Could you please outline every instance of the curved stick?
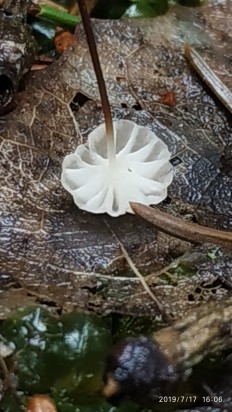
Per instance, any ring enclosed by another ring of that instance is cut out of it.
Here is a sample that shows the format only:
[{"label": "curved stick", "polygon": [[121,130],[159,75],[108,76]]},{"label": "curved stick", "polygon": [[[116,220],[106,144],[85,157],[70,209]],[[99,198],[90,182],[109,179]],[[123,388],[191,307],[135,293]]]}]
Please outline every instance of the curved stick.
[{"label": "curved stick", "polygon": [[221,246],[227,249],[232,250],[232,233],[224,231],[218,230],[197,224],[186,221],[180,218],[175,217],[167,213],[160,211],[157,207],[152,207],[147,206],[137,203],[130,202],[130,206],[134,212],[146,220],[151,223],[158,229],[168,234],[177,238],[197,244],[202,243],[213,243]]}]

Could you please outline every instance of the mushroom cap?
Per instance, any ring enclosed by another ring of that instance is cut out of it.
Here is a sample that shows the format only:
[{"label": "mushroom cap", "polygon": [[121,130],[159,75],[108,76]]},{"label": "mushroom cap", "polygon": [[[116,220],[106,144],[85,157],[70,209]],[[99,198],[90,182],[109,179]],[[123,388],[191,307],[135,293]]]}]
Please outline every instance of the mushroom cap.
[{"label": "mushroom cap", "polygon": [[173,180],[173,169],[169,161],[171,155],[165,143],[160,139],[149,129],[128,120],[121,120],[113,122],[116,159],[108,159],[105,124],[101,124],[89,134],[87,143],[78,146],[75,152],[66,156],[63,161],[62,168],[61,182],[63,186],[73,197],[75,204],[81,209],[94,213],[106,213],[115,217],[129,212],[133,213],[128,202],[139,202],[147,205],[159,203],[167,197],[167,188]]}]

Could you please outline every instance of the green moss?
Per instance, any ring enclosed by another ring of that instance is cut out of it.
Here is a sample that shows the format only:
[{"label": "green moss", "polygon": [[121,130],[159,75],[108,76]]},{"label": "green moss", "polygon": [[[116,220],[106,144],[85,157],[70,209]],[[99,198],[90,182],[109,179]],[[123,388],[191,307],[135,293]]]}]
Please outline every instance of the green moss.
[{"label": "green moss", "polygon": [[180,261],[178,265],[171,268],[170,268],[168,272],[171,274],[180,277],[178,276],[190,277],[196,274],[197,269],[191,262],[186,259],[185,261],[184,259]]}]

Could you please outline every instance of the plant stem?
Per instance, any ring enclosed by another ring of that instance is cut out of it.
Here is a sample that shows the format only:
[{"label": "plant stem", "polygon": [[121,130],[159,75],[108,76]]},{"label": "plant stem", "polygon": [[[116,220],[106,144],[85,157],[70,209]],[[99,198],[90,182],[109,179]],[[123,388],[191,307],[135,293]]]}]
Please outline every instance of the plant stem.
[{"label": "plant stem", "polygon": [[98,84],[102,105],[105,121],[106,132],[107,144],[108,157],[109,161],[113,161],[115,158],[115,150],[114,137],[112,117],[110,107],[109,100],[107,94],[106,87],[100,63],[97,49],[92,28],[90,19],[85,2],[85,0],[77,0],[85,32],[90,53]]},{"label": "plant stem", "polygon": [[30,13],[34,15],[39,18],[43,18],[51,20],[58,24],[67,26],[71,27],[75,27],[79,22],[80,24],[80,20],[79,16],[73,16],[70,14],[66,12],[57,9],[48,5],[44,4],[40,5],[42,6],[37,5],[33,5],[30,9]]}]

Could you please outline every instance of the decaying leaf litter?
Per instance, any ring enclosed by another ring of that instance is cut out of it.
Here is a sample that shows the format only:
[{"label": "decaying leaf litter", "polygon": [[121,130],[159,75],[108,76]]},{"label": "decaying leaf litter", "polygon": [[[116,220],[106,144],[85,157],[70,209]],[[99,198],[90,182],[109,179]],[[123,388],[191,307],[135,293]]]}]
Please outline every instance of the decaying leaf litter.
[{"label": "decaying leaf litter", "polygon": [[[36,298],[52,302],[58,307],[69,308],[77,307],[86,308],[95,307],[102,313],[111,311],[119,298],[115,291],[120,286],[120,299],[128,302],[128,289],[131,297],[138,289],[138,279],[128,280],[124,273],[128,270],[117,239],[121,242],[138,268],[149,274],[171,263],[173,259],[190,250],[190,244],[167,237],[136,217],[128,215],[115,219],[87,214],[75,208],[70,198],[60,187],[60,166],[64,155],[71,152],[102,119],[97,87],[85,41],[83,31],[80,26],[77,30],[78,42],[55,63],[43,72],[32,74],[28,82],[26,92],[15,110],[1,120],[3,182],[1,186],[2,264],[4,275],[4,291],[9,295],[9,284],[25,289]],[[146,31],[141,21],[131,22],[124,21],[95,21],[94,27],[114,118],[128,118],[153,129],[167,144],[172,153],[176,176],[163,208],[171,213],[196,219],[198,223],[226,229],[230,229],[231,176],[227,166],[230,155],[231,126],[228,114],[208,92],[190,68],[183,55],[182,44],[192,39],[192,43],[201,53],[203,57],[214,55],[209,64],[225,77],[228,64],[231,8],[230,1],[219,6],[215,3],[196,10],[177,8],[154,22],[146,22]],[[78,91],[91,99],[74,115],[69,106]],[[175,94],[178,103],[172,108],[159,102],[160,96],[168,90]],[[217,64],[217,44],[215,38],[224,40],[224,48],[228,53],[224,59],[220,48]],[[206,284],[220,281],[213,267],[208,274]],[[229,277],[230,267],[225,262],[222,279]],[[188,293],[180,306],[193,306],[195,301],[188,302]],[[216,293],[216,297],[228,293],[222,285]],[[230,261],[230,253],[219,250],[218,256],[226,254]],[[165,285],[159,285],[159,290],[166,296]],[[188,291],[188,277],[181,279]],[[212,29],[212,21],[218,21],[216,29]]]},{"label": "decaying leaf litter", "polygon": [[0,46],[1,55],[0,60],[1,67],[0,72],[1,89],[0,94],[0,114],[8,111],[14,107],[13,104],[14,96],[18,90],[20,82],[23,76],[30,68],[34,60],[36,49],[34,38],[32,37],[30,29],[25,23],[29,1],[24,1],[12,2],[9,0],[0,3],[0,31],[1,35]]},{"label": "decaying leaf litter", "polygon": [[[118,238],[138,268],[148,273],[147,282],[157,297],[163,299],[165,310],[177,318],[186,312],[186,308],[211,297],[220,298],[230,293],[230,277],[231,253],[210,245],[193,248],[186,242],[176,240],[160,233],[134,216],[126,216],[115,220],[101,216],[91,216],[74,208],[68,195],[62,191],[59,180],[61,160],[90,132],[90,126],[99,124],[101,116],[96,85],[83,35],[79,34],[79,42],[43,74],[33,74],[27,86],[27,91],[14,112],[2,120],[2,152],[4,172],[1,176],[7,177],[2,194],[2,261],[4,265],[4,287],[3,297],[8,300],[16,288],[41,302],[46,301],[68,310],[76,307],[94,309],[101,313],[108,313],[113,310],[136,314],[156,313],[156,306],[140,288],[138,280],[125,277],[127,269]],[[168,145],[172,151],[176,174],[176,178],[163,208],[171,213],[196,219],[198,223],[230,230],[231,174],[229,167],[231,130],[230,119],[227,113],[209,93],[189,67],[183,56],[182,45],[187,41],[195,46],[228,85],[229,47],[231,6],[229,1],[219,5],[213,4],[197,10],[176,9],[164,17],[157,20],[155,31],[152,22],[144,29],[143,22],[130,24],[121,22],[94,22],[95,32],[99,42],[103,42],[100,52],[115,118],[128,118],[152,128]],[[178,275],[174,273],[175,282],[167,280],[169,273],[160,278],[151,274],[169,264],[173,259],[181,257],[185,251],[184,261],[191,270]],[[77,92],[81,92],[96,101],[86,103],[76,114],[76,120],[68,106]],[[163,103],[162,97],[168,90],[175,94],[176,105],[171,108]],[[217,47],[215,37],[221,41],[228,52],[225,57]],[[127,38],[125,49],[121,46],[126,32]],[[182,29],[187,27],[194,33],[190,35]],[[120,286],[121,301],[117,298]],[[81,133],[77,139],[78,127]],[[218,22],[215,30],[215,18]],[[112,49],[115,56],[112,60]]]}]

